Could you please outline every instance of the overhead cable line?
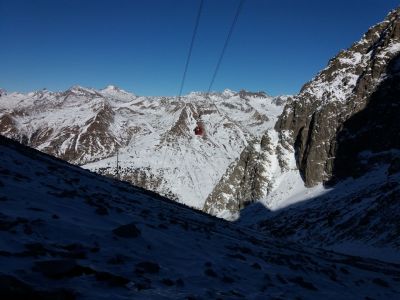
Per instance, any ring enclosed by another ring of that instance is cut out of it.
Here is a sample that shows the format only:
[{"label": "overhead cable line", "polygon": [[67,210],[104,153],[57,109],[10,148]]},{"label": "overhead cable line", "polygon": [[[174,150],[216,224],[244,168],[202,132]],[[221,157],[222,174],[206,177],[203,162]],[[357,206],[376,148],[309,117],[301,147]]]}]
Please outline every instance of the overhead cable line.
[{"label": "overhead cable line", "polygon": [[194,43],[197,33],[199,23],[204,1],[202,0],[200,0],[200,4],[198,10],[194,28],[188,53],[183,74],[179,92],[178,96],[178,100],[180,100],[182,93],[184,85],[189,64],[192,53]]},{"label": "overhead cable line", "polygon": [[[183,89],[186,78],[188,68],[192,54],[193,50],[194,43],[197,33],[200,19],[202,10],[203,8],[203,4],[204,0],[200,0],[200,1],[195,22],[195,25],[193,31],[186,61],[182,78],[178,95],[178,101],[180,101],[182,94]],[[162,164],[163,169],[164,165],[166,157],[166,150],[164,150],[164,152]],[[185,104],[183,109],[187,108],[186,107],[186,104]],[[181,153],[183,152],[180,149]]]},{"label": "overhead cable line", "polygon": [[223,47],[219,58],[215,69],[209,86],[206,95],[208,96],[211,90],[215,80],[221,64],[223,58],[230,40],[235,26],[236,24],[242,8],[243,6],[244,0],[240,0],[239,4],[237,8],[236,13],[235,15],[228,34]]}]

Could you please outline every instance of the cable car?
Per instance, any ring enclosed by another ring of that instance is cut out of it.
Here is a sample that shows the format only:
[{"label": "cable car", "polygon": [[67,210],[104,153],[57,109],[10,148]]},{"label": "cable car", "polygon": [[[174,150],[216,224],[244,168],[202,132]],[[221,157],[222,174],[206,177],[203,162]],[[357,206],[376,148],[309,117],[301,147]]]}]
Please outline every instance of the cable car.
[{"label": "cable car", "polygon": [[198,136],[204,136],[205,130],[204,131],[204,126],[202,122],[197,122],[197,124],[195,128],[194,129],[194,134]]}]

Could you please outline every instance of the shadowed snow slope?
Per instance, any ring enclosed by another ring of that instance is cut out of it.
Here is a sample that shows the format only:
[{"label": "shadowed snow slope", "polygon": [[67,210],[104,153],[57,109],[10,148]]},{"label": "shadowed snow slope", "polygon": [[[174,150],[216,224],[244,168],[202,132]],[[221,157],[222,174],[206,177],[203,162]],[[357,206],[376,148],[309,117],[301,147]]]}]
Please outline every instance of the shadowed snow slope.
[{"label": "shadowed snow slope", "polygon": [[[351,254],[372,257],[395,262],[400,262],[400,221],[398,217],[400,213],[399,201],[400,197],[400,169],[393,172],[393,168],[389,165],[382,165],[364,175],[354,179],[350,178],[341,182],[321,195],[316,195],[310,199],[296,203],[290,206],[270,213],[260,204],[248,207],[241,212],[240,224],[248,226],[258,231],[291,241],[300,242],[305,245],[322,247],[326,249],[333,249]],[[305,198],[310,195],[303,195],[299,198]]]},{"label": "shadowed snow slope", "polygon": [[2,299],[224,299],[292,299],[298,297],[305,299],[364,299],[369,298],[398,299],[400,291],[400,266],[369,259],[364,259],[311,248],[269,237],[239,225],[214,218],[168,200],[151,192],[92,173],[1,137],[0,142],[0,266],[0,295]]}]

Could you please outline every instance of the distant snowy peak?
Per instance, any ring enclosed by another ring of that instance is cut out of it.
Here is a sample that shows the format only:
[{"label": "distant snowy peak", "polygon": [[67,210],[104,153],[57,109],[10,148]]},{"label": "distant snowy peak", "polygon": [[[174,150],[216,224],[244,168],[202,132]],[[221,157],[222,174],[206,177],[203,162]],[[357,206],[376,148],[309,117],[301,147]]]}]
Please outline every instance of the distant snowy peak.
[{"label": "distant snowy peak", "polygon": [[287,96],[280,96],[274,97],[270,96],[264,91],[253,92],[245,90],[235,91],[230,89],[226,89],[221,92],[211,92],[208,94],[204,92],[194,91],[186,95],[181,97],[182,100],[187,101],[199,100],[208,99],[212,102],[215,101],[222,101],[227,100],[231,98],[240,98],[243,100],[248,100],[251,98],[277,100],[278,98],[287,100]]},{"label": "distant snowy peak", "polygon": [[120,95],[127,96],[127,95],[131,96],[136,97],[136,95],[132,93],[126,91],[114,85],[109,85],[99,91],[100,93],[108,95]]},{"label": "distant snowy peak", "polygon": [[120,88],[114,85],[110,85],[106,86],[106,87],[101,90],[103,91],[120,91]]},{"label": "distant snowy peak", "polygon": [[38,99],[51,96],[58,94],[57,93],[50,91],[45,88],[44,89],[29,93],[28,92],[28,96],[31,96],[33,98]]},{"label": "distant snowy peak", "polygon": [[236,94],[235,92],[229,89],[225,89],[222,93],[222,95],[226,96],[231,97]]},{"label": "distant snowy peak", "polygon": [[95,95],[99,92],[92,88],[88,88],[77,85],[75,85],[71,87],[65,92],[67,93],[71,93],[76,95],[80,95],[84,96],[89,95]]}]

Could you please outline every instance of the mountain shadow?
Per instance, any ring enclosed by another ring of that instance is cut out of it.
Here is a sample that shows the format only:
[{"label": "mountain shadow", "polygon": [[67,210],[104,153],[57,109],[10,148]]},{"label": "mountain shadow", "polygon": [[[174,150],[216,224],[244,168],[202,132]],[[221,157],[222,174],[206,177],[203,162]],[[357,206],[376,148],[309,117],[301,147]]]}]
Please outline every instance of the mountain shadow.
[{"label": "mountain shadow", "polygon": [[370,97],[365,108],[348,119],[342,126],[337,135],[336,142],[336,152],[333,165],[332,177],[326,184],[330,186],[348,177],[359,177],[378,165],[385,164],[390,164],[389,172],[394,172],[400,169],[400,72],[400,55],[397,55],[388,65],[385,76],[375,92]]}]

